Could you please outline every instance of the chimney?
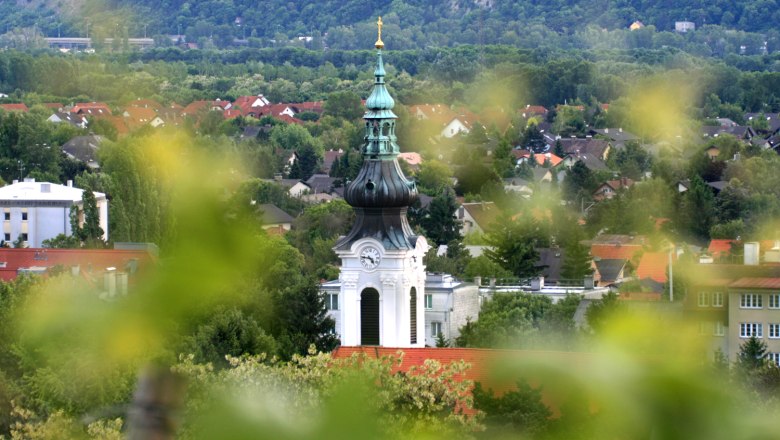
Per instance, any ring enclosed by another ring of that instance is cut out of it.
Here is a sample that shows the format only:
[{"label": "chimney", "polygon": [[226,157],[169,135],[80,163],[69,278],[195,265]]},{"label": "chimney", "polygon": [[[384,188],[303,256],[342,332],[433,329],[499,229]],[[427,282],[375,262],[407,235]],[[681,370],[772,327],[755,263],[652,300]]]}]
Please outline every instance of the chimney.
[{"label": "chimney", "polygon": [[128,287],[128,274],[125,272],[120,272],[116,274],[116,280],[118,292],[117,293],[121,295],[127,295]]},{"label": "chimney", "polygon": [[19,180],[17,179],[15,179],[11,182],[14,184],[18,184],[19,182]]},{"label": "chimney", "polygon": [[586,290],[590,290],[594,288],[594,279],[592,274],[590,274],[585,276],[583,280],[584,282],[584,287]]},{"label": "chimney", "polygon": [[482,284],[482,278],[478,276],[477,276],[475,277],[474,278],[474,282],[479,288]]},{"label": "chimney", "polygon": [[73,187],[73,180],[67,180],[67,187]]},{"label": "chimney", "polygon": [[278,173],[274,174],[274,180],[277,181],[281,181],[282,179],[282,175],[281,173]]},{"label": "chimney", "polygon": [[541,291],[544,286],[544,278],[543,276],[539,276],[531,279],[531,290],[536,291]]},{"label": "chimney", "polygon": [[609,128],[605,128],[604,130],[606,135],[607,134],[609,133]]},{"label": "chimney", "polygon": [[110,298],[116,295],[116,280],[117,282],[116,273],[116,267],[108,267],[104,275],[104,287]]},{"label": "chimney", "polygon": [[756,266],[759,265],[759,258],[760,246],[758,242],[746,242],[744,245],[744,265]]}]

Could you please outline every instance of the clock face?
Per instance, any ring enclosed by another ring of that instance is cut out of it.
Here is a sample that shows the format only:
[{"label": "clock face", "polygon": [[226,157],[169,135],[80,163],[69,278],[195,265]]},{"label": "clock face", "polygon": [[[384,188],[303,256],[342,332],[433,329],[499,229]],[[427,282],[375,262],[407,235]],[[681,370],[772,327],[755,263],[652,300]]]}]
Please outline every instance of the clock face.
[{"label": "clock face", "polygon": [[372,269],[376,268],[379,264],[381,259],[380,252],[376,248],[372,247],[366,247],[360,254],[360,261],[363,266],[368,269]]}]

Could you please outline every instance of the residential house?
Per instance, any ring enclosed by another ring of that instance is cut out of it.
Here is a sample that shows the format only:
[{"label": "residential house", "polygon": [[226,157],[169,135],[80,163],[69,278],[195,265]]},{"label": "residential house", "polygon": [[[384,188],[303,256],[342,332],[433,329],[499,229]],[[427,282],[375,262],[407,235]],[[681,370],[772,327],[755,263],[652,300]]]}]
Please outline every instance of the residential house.
[{"label": "residential house", "polygon": [[146,125],[149,125],[155,128],[164,124],[163,120],[157,116],[157,112],[153,108],[139,107],[129,107],[124,110],[122,115],[125,119],[125,122],[128,127],[132,129],[139,128]]},{"label": "residential house", "polygon": [[241,110],[242,114],[245,116],[250,116],[258,119],[262,113],[262,109],[270,105],[270,103],[261,93],[256,96],[241,96],[234,101],[233,108]]},{"label": "residential house", "polygon": [[593,192],[593,200],[600,201],[611,199],[620,192],[625,190],[633,186],[635,182],[631,179],[624,177],[616,180],[610,180],[603,183]]},{"label": "residential house", "polygon": [[77,160],[87,165],[91,169],[95,170],[99,168],[98,157],[98,152],[101,144],[105,139],[103,136],[91,134],[93,135],[80,136],[74,137],[60,147],[67,157]]},{"label": "residential house", "polygon": [[423,161],[422,157],[419,153],[413,152],[405,152],[398,154],[398,158],[403,160],[414,170],[418,170]]},{"label": "residential house", "polygon": [[79,277],[96,287],[102,287],[106,298],[124,294],[136,283],[140,276],[151,270],[157,261],[157,255],[151,250],[143,248],[135,249],[121,249],[121,243],[117,243],[114,249],[63,249],[41,248],[0,248],[0,280],[10,281],[22,274],[33,274],[46,277],[50,273],[60,273],[54,269],[63,268],[73,276]]},{"label": "residential house", "polygon": [[461,235],[465,236],[471,233],[483,233],[487,230],[491,223],[495,221],[499,214],[499,210],[493,202],[476,202],[472,203],[463,203],[458,209],[456,213],[457,220],[461,222]]},{"label": "residential house", "polygon": [[701,135],[703,139],[716,138],[721,135],[726,134],[731,135],[740,140],[748,142],[757,135],[751,126],[730,125],[726,122],[723,123],[726,125],[712,126],[703,126],[701,129]]},{"label": "residential house", "polygon": [[[607,160],[610,152],[610,145],[607,140],[599,139],[595,139],[590,136],[585,138],[562,138],[558,139],[564,151],[564,156],[573,156],[578,157],[591,156],[603,162]],[[554,144],[553,141],[551,148]]]},{"label": "residential house", "polygon": [[541,120],[545,119],[549,111],[545,107],[538,105],[533,105],[527,104],[525,107],[518,110],[519,115],[523,118],[527,120],[535,117]]},{"label": "residential house", "polygon": [[345,154],[343,150],[339,149],[340,150],[330,150],[325,152],[324,155],[322,169],[326,174],[329,173],[334,163],[337,161]]},{"label": "residential house", "polygon": [[334,187],[334,183],[341,179],[336,177],[331,177],[326,174],[313,174],[306,182],[306,184],[309,188],[311,193],[314,194],[324,193],[327,194],[331,193]]},{"label": "residential house", "polygon": [[535,250],[539,253],[539,258],[535,266],[541,270],[541,275],[544,279],[544,282],[548,284],[559,284],[561,281],[561,271],[565,257],[565,250],[561,248],[555,247],[553,248],[539,248]]},{"label": "residential house", "polygon": [[[534,166],[543,166],[547,165],[550,167],[556,167],[564,160],[553,153],[547,152],[545,153],[533,154]],[[517,160],[516,164],[518,166],[531,160],[531,153],[529,150],[521,149],[513,149],[512,154]]]},{"label": "residential house", "polygon": [[68,123],[76,127],[83,129],[88,127],[88,122],[87,118],[81,115],[65,112],[56,111],[46,120],[53,123]]},{"label": "residential house", "polygon": [[634,31],[634,30],[638,30],[644,28],[645,26],[642,22],[637,20],[638,21],[633,22],[629,27],[629,30]]},{"label": "residential house", "polygon": [[765,131],[768,133],[774,133],[780,130],[780,113],[746,113],[744,116],[746,121],[749,123],[759,118],[763,118],[766,120],[768,129]]},{"label": "residential house", "polygon": [[273,204],[261,204],[257,206],[257,210],[260,216],[260,221],[262,228],[270,233],[283,234],[290,230],[294,219],[290,215]]},{"label": "residential house", "polygon": [[[71,235],[70,208],[74,205],[81,208],[82,204],[82,197],[84,190],[72,187],[72,182],[68,181],[68,186],[45,182],[37,182],[33,179],[24,179],[23,182],[14,181],[14,183],[0,188],[0,206],[4,212],[3,235],[3,241],[10,242],[19,240],[29,247],[41,247],[44,240],[51,239],[60,234]],[[99,223],[104,232],[102,239],[108,240],[108,201],[105,194],[94,192],[99,213]]]},{"label": "residential house", "polygon": [[289,195],[293,197],[299,197],[305,194],[310,193],[310,189],[308,185],[300,180],[296,179],[283,179],[280,173],[272,179],[264,179],[265,181],[277,184],[287,189]]},{"label": "residential house", "polygon": [[507,178],[503,179],[504,183],[504,190],[508,193],[512,192],[517,194],[525,198],[530,198],[533,194],[533,190],[529,181],[516,177],[511,178]]},{"label": "residential house", "polygon": [[639,137],[629,132],[625,131],[621,128],[605,128],[603,129],[591,129],[588,133],[593,136],[598,136],[607,139],[612,146],[617,149],[624,149],[626,142],[639,141]]},{"label": "residential house", "polygon": [[564,157],[562,163],[565,168],[571,168],[576,162],[582,162],[586,167],[592,171],[609,171],[609,169],[604,161],[593,155],[589,154],[583,154],[575,153]]},{"label": "residential house", "polygon": [[534,182],[539,183],[552,183],[552,172],[547,168],[540,167],[536,167],[532,169]]},{"label": "residential house", "polygon": [[154,100],[150,99],[143,99],[139,98],[135,100],[128,103],[128,107],[142,108],[146,109],[150,109],[158,113],[164,107],[160,103]]},{"label": "residential house", "polygon": [[624,270],[628,261],[627,259],[602,259],[598,257],[594,257],[593,262],[595,269],[594,280],[598,286],[607,286],[619,284],[623,281],[624,275]]},{"label": "residential house", "polygon": [[668,282],[668,270],[670,258],[674,262],[676,259],[676,252],[644,252],[641,257],[636,272],[637,279],[642,280],[649,279],[662,286]]},{"label": "residential house", "polygon": [[62,112],[65,110],[63,104],[54,102],[55,103],[45,103],[41,104],[46,108],[51,110],[55,112]]},{"label": "residential house", "polygon": [[108,116],[112,115],[111,109],[109,108],[107,104],[100,102],[89,102],[87,103],[76,103],[71,109],[71,113],[77,114],[81,114],[87,116]]},{"label": "residential house", "polygon": [[714,264],[712,258],[704,257],[688,271],[681,273],[689,287],[684,302],[685,318],[698,326],[700,335],[708,341],[708,352],[704,354],[711,359],[717,349],[727,354],[730,360],[735,360],[741,344],[753,336],[767,344],[768,358],[780,365],[780,292],[780,247],[776,244],[762,254],[760,244],[756,242],[744,243],[742,264]]},{"label": "residential house", "polygon": [[23,103],[14,103],[10,104],[0,104],[0,110],[2,110],[10,112],[25,112],[25,113],[29,111],[28,107]]}]

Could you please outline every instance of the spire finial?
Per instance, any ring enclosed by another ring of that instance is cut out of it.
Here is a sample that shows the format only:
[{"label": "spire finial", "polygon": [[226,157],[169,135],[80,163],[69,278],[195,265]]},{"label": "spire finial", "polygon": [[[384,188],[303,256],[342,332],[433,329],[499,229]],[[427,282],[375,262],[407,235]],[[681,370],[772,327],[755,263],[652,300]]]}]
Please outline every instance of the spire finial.
[{"label": "spire finial", "polygon": [[377,23],[378,31],[378,38],[375,44],[376,49],[381,49],[384,47],[384,43],[383,43],[381,38],[383,22],[382,21],[381,16],[379,16],[378,19]]}]

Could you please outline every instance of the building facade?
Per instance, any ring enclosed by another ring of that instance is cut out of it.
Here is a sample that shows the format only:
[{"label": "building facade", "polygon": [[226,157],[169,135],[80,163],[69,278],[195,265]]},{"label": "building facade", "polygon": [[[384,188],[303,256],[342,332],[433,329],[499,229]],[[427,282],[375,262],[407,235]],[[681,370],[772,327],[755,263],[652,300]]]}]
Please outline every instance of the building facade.
[{"label": "building facade", "polygon": [[[0,188],[0,207],[3,213],[3,232],[2,241],[9,242],[21,241],[26,247],[41,247],[44,240],[53,238],[60,234],[71,235],[70,208],[75,205],[81,209],[83,189],[73,188],[70,180],[67,185],[42,182],[37,182],[33,179],[24,179],[23,183],[15,180],[13,184]],[[94,192],[99,213],[99,223],[104,232],[102,239],[108,240],[108,202],[104,193]]]}]

